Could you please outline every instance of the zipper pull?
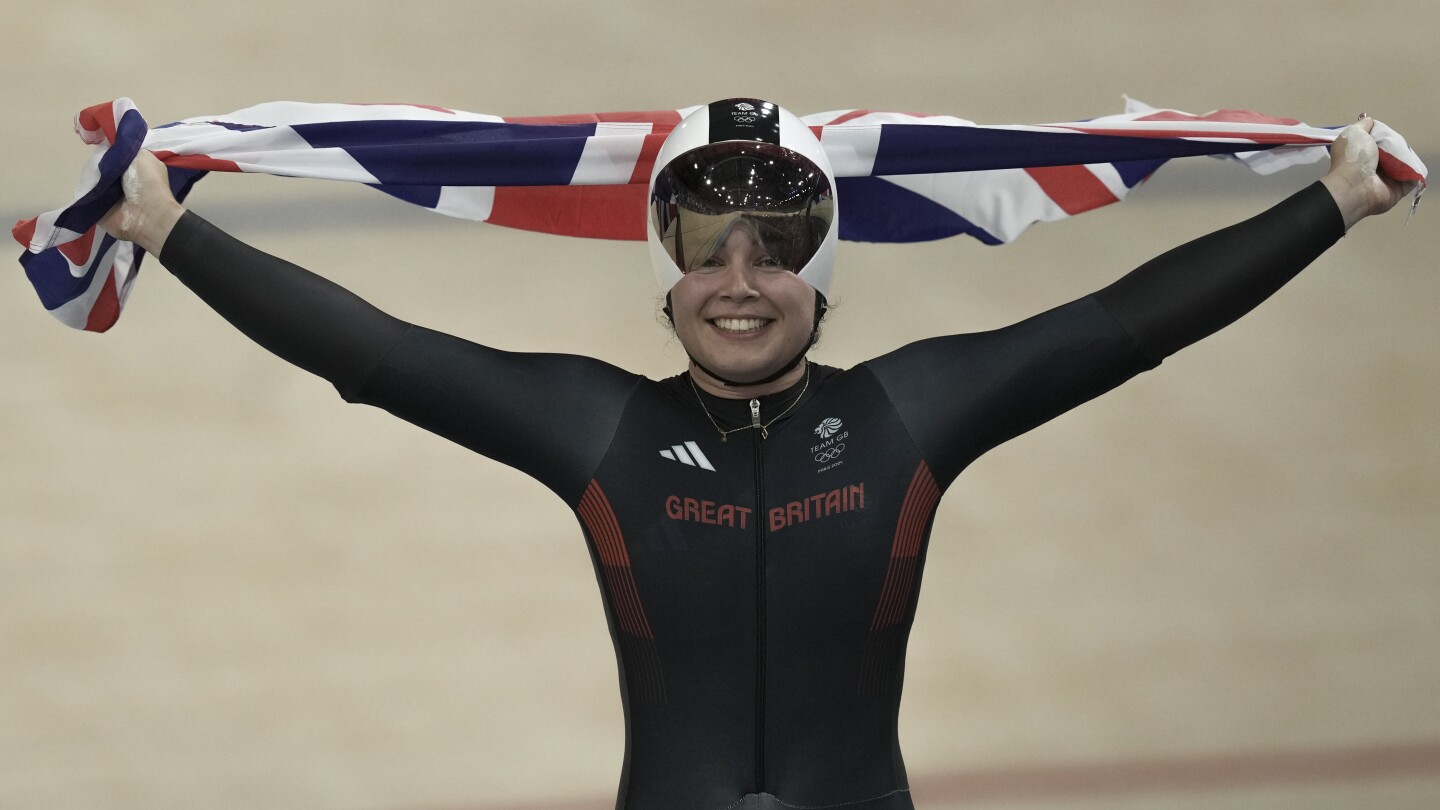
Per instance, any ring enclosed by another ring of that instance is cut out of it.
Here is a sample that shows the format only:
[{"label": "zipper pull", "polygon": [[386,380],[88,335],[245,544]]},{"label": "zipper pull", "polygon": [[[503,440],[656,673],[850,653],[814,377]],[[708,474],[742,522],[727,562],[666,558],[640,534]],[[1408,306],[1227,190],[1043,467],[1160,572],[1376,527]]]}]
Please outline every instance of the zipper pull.
[{"label": "zipper pull", "polygon": [[750,407],[752,422],[751,427],[759,429],[762,439],[769,439],[766,431],[760,420],[760,404],[758,398],[750,400]]}]

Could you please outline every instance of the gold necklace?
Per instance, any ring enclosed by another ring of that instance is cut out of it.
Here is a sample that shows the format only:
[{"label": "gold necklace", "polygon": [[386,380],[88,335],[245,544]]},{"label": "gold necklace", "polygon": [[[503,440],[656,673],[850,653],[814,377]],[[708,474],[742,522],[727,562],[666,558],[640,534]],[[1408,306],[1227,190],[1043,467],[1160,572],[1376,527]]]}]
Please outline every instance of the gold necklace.
[{"label": "gold necklace", "polygon": [[761,424],[759,420],[759,401],[757,397],[750,400],[751,420],[750,424],[728,430],[722,429],[705,404],[692,375],[687,373],[690,384],[703,411],[709,420],[721,436],[722,443],[727,442],[729,434],[748,429],[759,428],[762,439],[768,439],[768,428],[791,411],[799,402],[808,388],[810,379],[811,367],[807,359],[806,363],[804,384],[799,392],[786,408],[768,422]]}]

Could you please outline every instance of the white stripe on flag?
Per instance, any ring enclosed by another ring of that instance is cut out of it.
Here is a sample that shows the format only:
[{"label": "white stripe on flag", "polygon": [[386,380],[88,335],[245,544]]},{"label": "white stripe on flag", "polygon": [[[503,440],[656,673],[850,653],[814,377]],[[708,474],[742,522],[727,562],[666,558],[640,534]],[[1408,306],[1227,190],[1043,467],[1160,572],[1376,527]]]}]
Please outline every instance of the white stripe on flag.
[{"label": "white stripe on flag", "polygon": [[645,123],[599,123],[593,136],[587,138],[581,156],[570,181],[570,185],[581,185],[628,184],[642,150],[645,136],[651,132],[652,125]]},{"label": "white stripe on flag", "polygon": [[1083,167],[1090,171],[1114,196],[1118,200],[1124,200],[1131,190],[1125,185],[1124,181],[1112,163],[1096,163],[1094,164],[1087,164]]},{"label": "white stripe on flag", "polygon": [[440,191],[439,199],[433,210],[454,217],[476,221],[486,221],[492,215],[495,197],[495,188],[486,186],[443,186]]},{"label": "white stripe on flag", "polygon": [[887,176],[882,179],[932,200],[980,227],[1003,242],[1011,242],[1035,222],[1060,220],[1069,217],[1038,185],[1022,168],[944,174]]},{"label": "white stripe on flag", "polygon": [[191,127],[182,126],[153,130],[144,138],[145,149],[171,151],[183,155],[202,155],[235,163],[242,171],[296,177],[308,177],[374,184],[379,180],[341,147],[314,148],[299,134],[289,126],[276,126],[269,129],[238,131],[215,125],[202,124]]},{"label": "white stripe on flag", "polygon": [[867,177],[872,173],[880,140],[881,126],[853,127],[839,125],[822,129],[820,138],[822,146],[836,177]]},{"label": "white stripe on flag", "polygon": [[[52,248],[57,245],[66,244],[82,237],[84,233],[78,233],[55,225],[56,221],[66,209],[59,209],[41,214],[36,219],[36,225],[33,237],[27,247],[27,251],[31,253],[39,253]],[[84,275],[84,267],[77,272],[72,264],[72,274],[77,278]]]},{"label": "white stripe on flag", "polygon": [[434,109],[408,104],[363,104],[290,102],[283,101],[263,103],[222,115],[197,116],[181,120],[183,124],[205,124],[211,122],[222,122],[264,126],[283,126],[311,123],[328,123],[342,121],[392,120],[476,121],[503,122],[503,117],[496,115]]}]

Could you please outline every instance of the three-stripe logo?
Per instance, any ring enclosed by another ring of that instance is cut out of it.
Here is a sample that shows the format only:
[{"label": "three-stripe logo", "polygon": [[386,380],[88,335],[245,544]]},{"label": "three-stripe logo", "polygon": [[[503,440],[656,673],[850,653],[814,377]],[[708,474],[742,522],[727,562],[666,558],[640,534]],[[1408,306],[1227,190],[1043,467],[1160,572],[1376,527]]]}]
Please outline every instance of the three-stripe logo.
[{"label": "three-stripe logo", "polygon": [[661,456],[672,461],[678,461],[688,466],[697,467],[710,471],[715,471],[714,467],[697,444],[693,441],[687,441],[682,445],[673,445],[671,448],[659,451]]}]

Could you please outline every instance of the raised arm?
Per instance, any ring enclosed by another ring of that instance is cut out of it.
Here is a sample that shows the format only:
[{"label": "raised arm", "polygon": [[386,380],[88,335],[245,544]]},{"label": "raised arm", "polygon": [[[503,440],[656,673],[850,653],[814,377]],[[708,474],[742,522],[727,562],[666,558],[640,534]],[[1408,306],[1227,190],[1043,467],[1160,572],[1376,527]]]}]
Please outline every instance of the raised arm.
[{"label": "raised arm", "polygon": [[907,346],[867,364],[887,390],[939,481],[947,482],[979,454],[1109,390],[1180,349],[1226,326],[1273,294],[1364,217],[1391,209],[1409,189],[1378,173],[1376,149],[1367,119],[1348,129],[1332,148],[1332,170],[1321,180],[1254,218],[1180,246],[1145,264],[1095,294],[997,331],[935,338]]},{"label": "raised arm", "polygon": [[125,179],[126,200],[108,214],[101,225],[115,237],[130,240],[160,257],[166,268],[240,331],[274,354],[331,382],[346,400],[370,404],[535,477],[569,502],[577,500],[609,444],[625,402],[639,379],[600,361],[571,355],[513,353],[493,349],[406,323],[386,314],[345,289],[313,273],[244,244],[182,208],[169,193],[165,169],[153,156],[143,152]]},{"label": "raised arm", "polygon": [[1095,294],[1095,298],[1134,336],[1142,351],[1156,362],[1226,326],[1265,300],[1344,235],[1359,219],[1390,210],[1404,195],[1408,188],[1378,172],[1378,150],[1369,132],[1374,120],[1367,117],[1346,129],[1331,148],[1331,169],[1321,180],[1267,211],[1244,222],[1187,243],[1152,260]]},{"label": "raised arm", "polygon": [[118,238],[129,240],[160,258],[164,266],[228,321],[264,348],[294,364],[331,382],[347,399],[353,398],[366,378],[410,325],[377,309],[349,291],[317,275],[240,242],[184,208],[170,195],[164,166],[148,152],[142,152],[124,178],[126,199],[101,221],[102,228]]}]

